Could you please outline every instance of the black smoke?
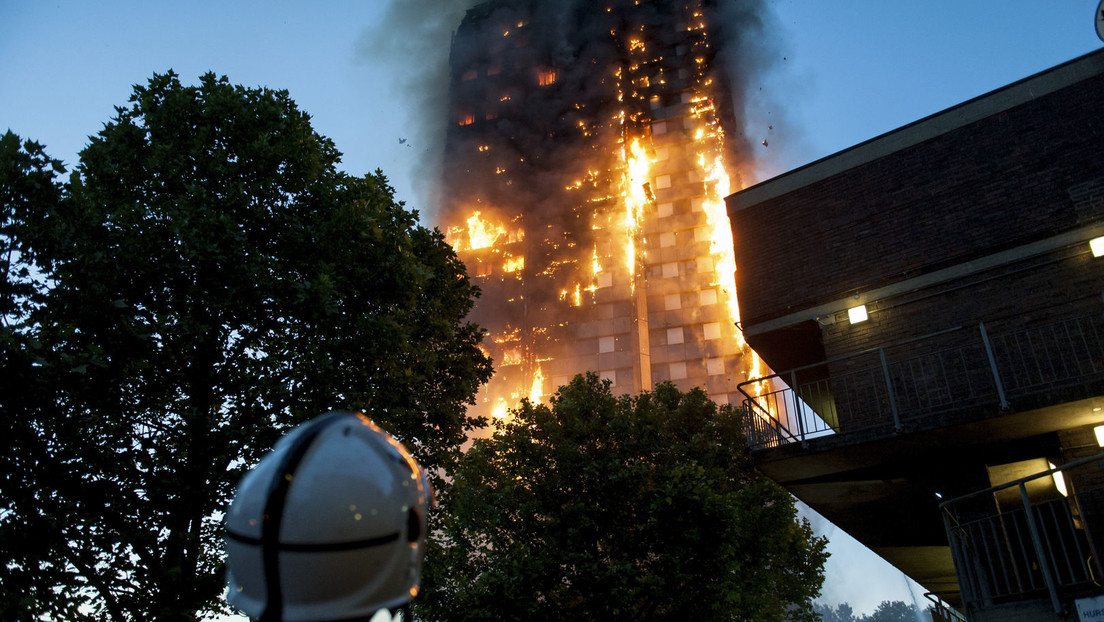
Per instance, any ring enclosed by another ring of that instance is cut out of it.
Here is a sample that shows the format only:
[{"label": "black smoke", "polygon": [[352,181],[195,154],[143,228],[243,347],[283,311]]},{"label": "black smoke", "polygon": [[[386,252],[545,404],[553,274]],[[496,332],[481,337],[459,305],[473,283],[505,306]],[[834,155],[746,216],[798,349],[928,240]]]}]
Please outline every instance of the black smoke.
[{"label": "black smoke", "polygon": [[400,68],[398,83],[378,86],[393,92],[395,97],[409,104],[413,127],[400,129],[401,133],[428,155],[416,163],[417,170],[410,172],[412,178],[429,182],[418,184],[419,206],[423,211],[435,212],[434,207],[439,204],[438,184],[441,174],[448,96],[448,61],[452,35],[468,9],[480,0],[390,0],[381,21],[365,29],[358,44],[358,54],[365,62],[386,64]]},{"label": "black smoke", "polygon": [[[463,51],[453,49],[457,30],[465,18],[492,19],[495,13],[527,12],[538,28],[529,28],[530,45],[538,56],[531,60],[559,68],[562,86],[551,100],[524,104],[558,108],[552,114],[569,124],[575,116],[595,115],[595,110],[575,111],[569,105],[577,101],[593,102],[609,92],[608,75],[616,67],[619,50],[611,49],[607,33],[611,23],[602,3],[588,0],[390,0],[382,21],[366,29],[359,48],[365,61],[401,66],[399,83],[386,86],[409,105],[414,127],[401,129],[428,155],[418,161],[411,177],[424,181],[419,187],[419,206],[433,213],[437,222],[456,220],[448,216],[449,189],[434,183],[449,177],[444,167],[446,134],[456,121],[449,116],[449,58]],[[726,143],[732,173],[754,166],[755,158],[765,154],[761,141],[775,136],[784,124],[780,108],[762,91],[763,77],[780,61],[777,24],[765,0],[706,0],[716,55],[714,61],[729,132]],[[544,163],[527,162],[527,168],[553,167],[562,159],[554,155],[559,151],[568,153],[575,146],[564,140],[561,149],[544,145],[538,150],[529,150],[524,141],[538,140],[546,143],[564,138],[565,128],[532,127],[531,119],[548,118],[537,111],[528,114],[503,120],[503,131],[514,133],[513,144],[530,153],[544,153]],[[633,10],[635,21],[662,20],[678,2],[644,1]],[[525,184],[529,195],[544,198],[561,180],[547,180],[548,188],[539,187],[541,182]]]}]

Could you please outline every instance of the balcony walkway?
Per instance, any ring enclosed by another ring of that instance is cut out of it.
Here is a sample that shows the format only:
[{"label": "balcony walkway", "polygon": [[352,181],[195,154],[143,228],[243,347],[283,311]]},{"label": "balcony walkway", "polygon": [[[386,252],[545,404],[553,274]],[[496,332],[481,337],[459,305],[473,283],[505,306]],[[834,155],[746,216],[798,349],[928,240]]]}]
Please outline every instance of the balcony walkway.
[{"label": "balcony walkway", "polygon": [[[980,557],[1003,568],[999,548],[963,549],[958,543],[995,537],[996,530],[1026,524],[990,501],[980,514],[967,516],[959,506],[954,531],[945,526],[943,500],[983,491],[991,485],[984,467],[1062,453],[1057,432],[1104,422],[1104,313],[1018,326],[994,321],[949,329],[745,382],[739,387],[745,398],[747,438],[758,468],[879,555],[955,606],[1048,597],[1040,576],[1019,567],[1012,578],[984,575],[960,586],[954,556]],[[1052,513],[1041,521],[1052,527],[1067,520],[1056,505],[1031,511]],[[1073,503],[1104,501],[1099,491],[1072,491]],[[1064,570],[1071,586],[1083,586],[1084,575]],[[1086,568],[1071,555],[1060,567]],[[1086,514],[1079,511],[1075,523],[1084,529]],[[1021,565],[1035,563],[1021,553]],[[1018,580],[1025,589],[1007,587]]]},{"label": "balcony walkway", "polygon": [[1071,399],[1090,397],[1100,392],[1083,390],[1104,381],[1104,315],[1091,315],[1003,332],[990,332],[983,323],[973,327],[959,327],[745,382],[739,386],[748,413],[747,434],[752,450],[844,434],[880,435],[943,427],[974,418],[954,416],[959,413],[983,411],[993,415],[1052,402],[1055,391],[1067,390]]}]

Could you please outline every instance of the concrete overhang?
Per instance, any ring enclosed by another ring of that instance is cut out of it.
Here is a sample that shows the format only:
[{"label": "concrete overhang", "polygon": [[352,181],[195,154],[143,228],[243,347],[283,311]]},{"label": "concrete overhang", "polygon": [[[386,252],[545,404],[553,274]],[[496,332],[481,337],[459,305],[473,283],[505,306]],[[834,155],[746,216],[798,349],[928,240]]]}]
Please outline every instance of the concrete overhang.
[{"label": "concrete overhang", "polygon": [[[1104,423],[1104,397],[1094,397],[1031,410],[993,415],[994,409],[986,410],[984,419],[943,427],[900,434],[887,432],[858,435],[836,435],[752,452],[757,468],[844,531],[930,591],[957,605],[958,585],[938,506],[944,500],[963,492],[941,489],[941,482],[956,481],[965,473],[982,474],[987,466],[1038,457],[1055,448],[1047,444],[1057,444],[1056,431]],[[984,489],[990,483],[962,481],[965,488]]]}]

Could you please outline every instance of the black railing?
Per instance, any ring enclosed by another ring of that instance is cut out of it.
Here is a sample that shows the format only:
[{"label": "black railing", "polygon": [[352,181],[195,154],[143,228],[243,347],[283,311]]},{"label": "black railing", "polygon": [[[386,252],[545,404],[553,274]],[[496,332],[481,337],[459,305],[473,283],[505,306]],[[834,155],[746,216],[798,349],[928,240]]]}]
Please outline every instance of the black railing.
[{"label": "black railing", "polygon": [[[1077,590],[1099,592],[1104,574],[1098,547],[1104,489],[1098,488],[1086,491],[1063,490],[1043,478],[1054,478],[1066,485],[1073,480],[1070,476],[1079,467],[1094,467],[1104,456],[1100,454],[942,503],[945,525],[958,576],[963,601],[968,609],[1029,599],[1049,599],[1056,614],[1066,612],[1063,594],[1077,594]],[[1055,492],[1041,497],[1035,492],[1041,487]],[[1005,499],[1004,503],[996,502],[998,494]]]},{"label": "black railing", "polygon": [[958,327],[740,383],[739,389],[745,398],[748,440],[753,449],[768,448],[791,442],[804,442],[822,436],[880,428],[900,430],[935,413],[947,413],[987,405],[1007,409],[1009,400],[1083,383],[1092,377],[1104,379],[1104,315],[1091,315],[990,334],[984,322],[973,327]]},{"label": "black railing", "polygon": [[923,596],[932,603],[928,610],[931,615],[933,622],[967,622],[967,618],[957,610],[950,606],[947,602],[943,600],[939,593],[933,592],[927,592]]}]

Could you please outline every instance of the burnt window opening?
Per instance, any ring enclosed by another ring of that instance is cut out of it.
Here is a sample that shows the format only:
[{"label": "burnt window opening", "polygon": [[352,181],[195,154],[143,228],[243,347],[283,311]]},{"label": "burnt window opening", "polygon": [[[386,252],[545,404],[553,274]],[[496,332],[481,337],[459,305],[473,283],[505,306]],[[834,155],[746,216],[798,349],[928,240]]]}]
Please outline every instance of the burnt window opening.
[{"label": "burnt window opening", "polygon": [[554,84],[557,78],[557,73],[555,69],[551,68],[543,68],[538,71],[538,86],[548,86]]}]

